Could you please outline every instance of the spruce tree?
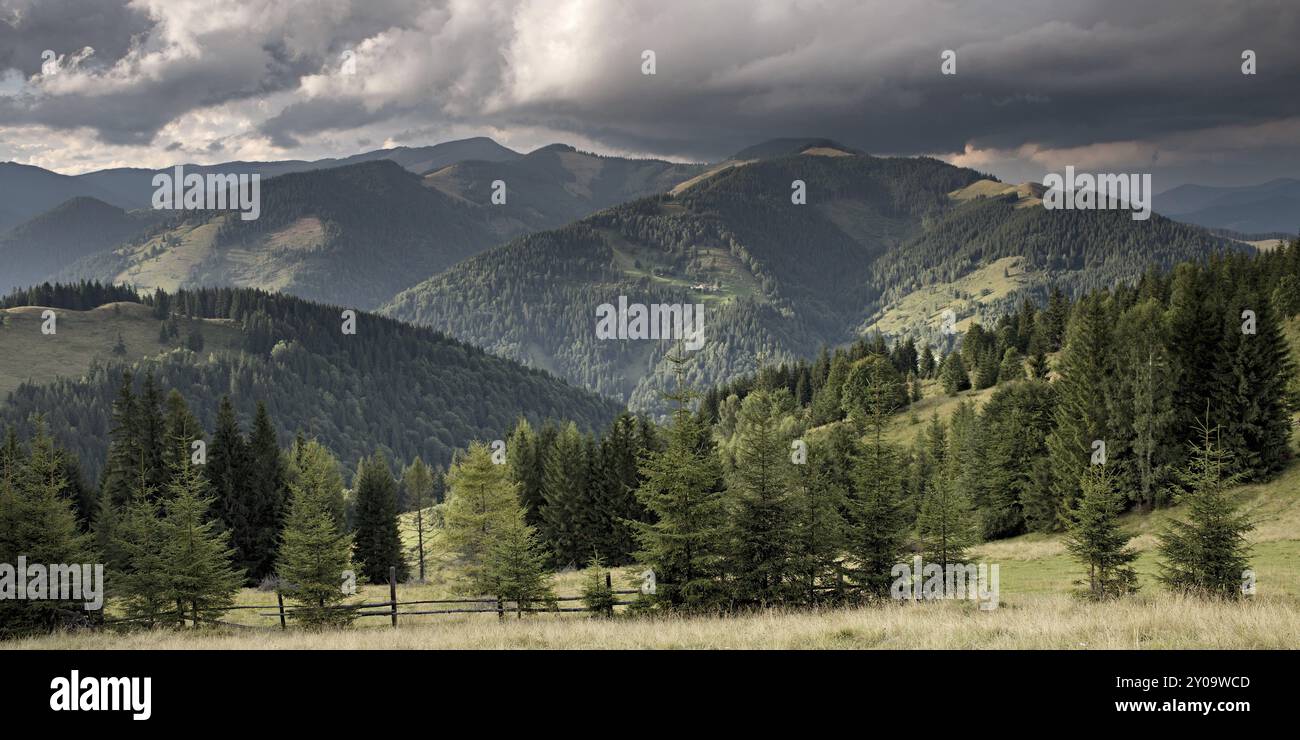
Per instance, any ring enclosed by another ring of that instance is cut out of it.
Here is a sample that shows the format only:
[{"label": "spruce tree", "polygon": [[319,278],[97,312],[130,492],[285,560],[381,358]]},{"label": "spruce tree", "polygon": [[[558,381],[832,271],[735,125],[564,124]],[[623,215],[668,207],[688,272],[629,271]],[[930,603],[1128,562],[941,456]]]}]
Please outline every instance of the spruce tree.
[{"label": "spruce tree", "polygon": [[1023,358],[1015,347],[1008,347],[1003,354],[997,373],[997,382],[1000,383],[1024,379],[1026,375]]},{"label": "spruce tree", "polygon": [[1135,502],[1145,511],[1161,504],[1160,495],[1165,488],[1170,469],[1179,457],[1178,437],[1174,429],[1174,388],[1170,386],[1171,374],[1167,327],[1163,310],[1156,299],[1149,299],[1126,310],[1116,329],[1115,380],[1108,402],[1108,413],[1111,432],[1109,453],[1121,461],[1128,488],[1133,491]]},{"label": "spruce tree", "polygon": [[851,368],[847,355],[841,351],[836,351],[829,365],[827,378],[814,395],[812,405],[812,417],[814,425],[826,424],[843,418],[842,390]]},{"label": "spruce tree", "polygon": [[1080,476],[1091,462],[1095,440],[1105,441],[1109,430],[1109,418],[1106,400],[1111,393],[1111,317],[1103,294],[1095,294],[1080,300],[1069,324],[1066,342],[1058,368],[1061,378],[1055,383],[1057,398],[1054,415],[1054,427],[1047,441],[1051,464],[1052,481],[1051,491],[1060,529],[1068,520],[1068,513],[1078,495]]},{"label": "spruce tree", "polygon": [[855,565],[854,578],[864,595],[880,599],[888,595],[892,580],[890,573],[903,554],[907,525],[906,505],[903,499],[903,461],[897,449],[884,440],[884,431],[890,416],[898,406],[898,377],[869,359],[863,366],[862,382],[856,385],[854,394],[846,394],[846,400],[852,404],[851,416],[858,434],[865,434],[867,440],[853,461],[853,484],[850,507],[853,519],[853,531],[849,539],[848,552]]},{"label": "spruce tree", "polygon": [[204,439],[204,431],[182,396],[177,390],[173,389],[167,396],[165,403],[164,443],[163,464],[169,478],[191,461],[193,452],[192,443]]},{"label": "spruce tree", "polygon": [[971,388],[970,378],[960,353],[954,351],[949,353],[944,357],[939,370],[941,383],[947,395],[954,396],[960,392]]},{"label": "spruce tree", "polygon": [[[158,622],[156,615],[176,611],[176,604],[168,588],[171,573],[165,550],[167,533],[158,494],[153,488],[142,460],[132,498],[122,510],[114,533],[116,551],[120,554],[120,565],[110,567],[109,574],[113,584],[113,595],[121,599],[127,616],[140,619],[147,626]],[[169,619],[175,620],[180,618],[178,613]]]},{"label": "spruce tree", "polygon": [[[1220,346],[1222,357],[1211,388],[1211,407],[1219,428],[1219,444],[1233,465],[1232,472],[1242,472],[1246,480],[1261,480],[1279,471],[1289,456],[1291,433],[1291,418],[1286,395],[1294,370],[1289,348],[1280,323],[1275,318],[1271,303],[1252,288],[1241,288],[1230,304],[1232,308],[1224,321]],[[1248,326],[1241,316],[1248,310],[1254,314],[1253,327]]]},{"label": "spruce tree", "polygon": [[641,457],[647,446],[644,429],[631,414],[623,412],[614,420],[600,445],[597,487],[600,492],[599,505],[606,510],[608,524],[599,549],[603,562],[609,565],[624,565],[632,562],[636,544],[634,523],[646,521],[647,513],[634,494],[641,483],[639,467]]},{"label": "spruce tree", "polygon": [[926,562],[936,564],[944,568],[951,564],[966,563],[968,549],[978,543],[978,535],[969,499],[959,490],[957,483],[957,463],[951,458],[936,479],[922,506],[918,519],[917,530],[923,558]]},{"label": "spruce tree", "polygon": [[229,547],[226,534],[219,530],[217,521],[208,515],[215,499],[206,495],[207,482],[194,466],[188,466],[175,474],[170,484],[163,530],[163,557],[167,564],[169,574],[166,591],[169,601],[175,602],[183,620],[187,612],[196,627],[200,621],[216,619],[232,604],[245,576],[232,565],[234,550]]},{"label": "spruce tree", "polygon": [[1081,495],[1071,510],[1066,543],[1067,549],[1074,558],[1088,569],[1088,576],[1079,594],[1093,600],[1106,600],[1134,593],[1138,589],[1137,577],[1132,565],[1139,554],[1128,546],[1130,538],[1120,527],[1118,518],[1124,507],[1124,494],[1117,488],[1115,479],[1106,465],[1094,465],[1081,478]]},{"label": "spruce tree", "polygon": [[1173,400],[1173,428],[1179,431],[1179,445],[1194,445],[1198,441],[1194,430],[1209,408],[1213,409],[1214,384],[1217,376],[1216,366],[1222,359],[1219,344],[1227,318],[1210,276],[1200,265],[1185,263],[1175,267],[1172,275],[1167,320],[1171,366],[1170,386],[1178,391]]},{"label": "spruce tree", "polygon": [[[54,563],[77,564],[91,562],[89,540],[77,528],[73,506],[62,471],[61,458],[64,453],[56,447],[42,419],[38,418],[28,454],[24,456],[15,448],[4,453],[9,459],[0,480],[0,562],[16,565],[18,556],[25,556],[29,563],[50,564]],[[24,634],[54,628],[70,613],[84,613],[84,601],[54,599],[0,600],[0,636]]]},{"label": "spruce tree", "polygon": [[589,465],[585,440],[574,423],[570,422],[562,428],[553,445],[546,454],[543,481],[542,536],[553,563],[559,567],[576,566],[590,557],[594,543],[589,525],[596,514],[589,492]]},{"label": "spruce tree", "polygon": [[525,509],[527,523],[538,528],[543,527],[542,510],[544,499],[545,450],[542,449],[540,437],[525,418],[520,418],[507,439],[507,452],[506,463],[512,479],[519,485],[519,495]]},{"label": "spruce tree", "polygon": [[737,425],[735,463],[727,472],[728,494],[731,509],[727,561],[733,600],[738,604],[764,607],[785,602],[794,595],[795,514],[791,494],[795,470],[789,459],[789,436],[781,431],[783,407],[780,396],[761,388],[749,394],[742,403]]},{"label": "spruce tree", "polygon": [[836,583],[841,567],[840,562],[849,529],[845,517],[847,505],[847,487],[842,481],[839,471],[848,462],[832,460],[834,450],[828,443],[809,447],[808,461],[796,467],[792,482],[791,502],[793,527],[793,543],[791,563],[792,578],[797,585],[805,604],[819,603],[819,588]]},{"label": "spruce tree", "polygon": [[545,568],[545,556],[534,529],[525,523],[522,508],[515,504],[491,535],[485,572],[486,578],[478,590],[495,595],[503,601],[513,603],[517,617],[522,617],[523,611],[538,605],[553,606],[556,600],[550,584],[550,575]]},{"label": "spruce tree", "polygon": [[250,584],[256,584],[274,571],[275,553],[287,506],[286,464],[265,404],[259,402],[249,440],[245,487],[240,493],[244,501],[243,508],[247,513],[246,528],[235,532],[238,538],[235,542],[237,556],[236,565],[247,572]]},{"label": "spruce tree", "polygon": [[377,452],[369,458],[361,462],[354,485],[356,493],[356,515],[354,537],[354,557],[360,574],[370,583],[385,583],[388,579],[390,567],[395,567],[397,580],[405,580],[408,574],[406,561],[403,556],[399,527],[397,505],[397,487],[383,453]]},{"label": "spruce tree", "polygon": [[141,434],[138,426],[140,417],[131,374],[124,371],[116,400],[113,402],[108,455],[102,481],[103,504],[97,524],[97,538],[104,543],[112,539],[112,533],[106,530],[112,520],[112,509],[126,504],[131,499],[131,484],[133,473],[141,458],[140,447]]},{"label": "spruce tree", "polygon": [[1158,549],[1163,559],[1159,580],[1171,590],[1200,596],[1233,599],[1240,597],[1250,549],[1245,536],[1254,527],[1248,516],[1240,512],[1231,497],[1230,489],[1242,480],[1242,473],[1231,473],[1232,462],[1214,439],[1216,431],[1203,421],[1200,425],[1201,439],[1187,465],[1177,475],[1182,490],[1175,494],[1177,502],[1186,505],[1186,518],[1174,519],[1160,535]]},{"label": "spruce tree", "polygon": [[638,523],[639,560],[656,573],[655,602],[672,607],[702,609],[719,605],[722,590],[718,581],[725,544],[723,537],[725,512],[721,467],[707,426],[687,408],[693,394],[683,386],[680,359],[678,365],[678,390],[666,397],[677,403],[665,435],[663,448],[648,456],[641,469],[644,482],[637,492],[638,501],[652,514],[652,523]]},{"label": "spruce tree", "polygon": [[341,587],[344,572],[352,569],[351,560],[352,540],[342,530],[336,516],[335,506],[341,487],[336,461],[316,442],[304,444],[304,455],[298,460],[296,473],[290,485],[290,503],[276,563],[280,592],[303,607],[292,612],[293,618],[301,623],[314,626],[349,624],[355,615],[354,610],[335,608],[345,597]]},{"label": "spruce tree", "polygon": [[[225,528],[232,533],[236,548],[247,539],[248,523],[247,499],[244,494],[247,486],[248,456],[247,443],[240,429],[231,400],[228,396],[223,396],[219,404],[215,427],[207,453],[207,461],[203,468],[209,484],[208,490],[216,498],[215,510]],[[241,561],[246,562],[247,558],[241,555]]]},{"label": "spruce tree", "polygon": [[316,440],[309,440],[299,437],[295,441],[288,457],[286,485],[291,491],[295,484],[306,485],[301,479],[307,474],[315,477],[310,483],[326,493],[327,499],[325,503],[336,526],[341,531],[346,531],[347,526],[343,476],[338,462],[329,450]]},{"label": "spruce tree", "polygon": [[611,583],[606,583],[611,573],[600,558],[594,556],[588,562],[585,570],[581,594],[583,605],[595,616],[612,615],[617,600]]},{"label": "spruce tree", "polygon": [[980,356],[976,374],[975,388],[981,390],[993,387],[999,381],[999,357],[995,351],[990,349]]}]

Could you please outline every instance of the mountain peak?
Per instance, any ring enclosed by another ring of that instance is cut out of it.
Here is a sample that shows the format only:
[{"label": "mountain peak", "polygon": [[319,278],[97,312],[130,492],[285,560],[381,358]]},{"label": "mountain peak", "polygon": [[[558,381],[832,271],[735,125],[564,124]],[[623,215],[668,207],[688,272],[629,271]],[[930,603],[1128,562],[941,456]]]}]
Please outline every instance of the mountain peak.
[{"label": "mountain peak", "polygon": [[561,153],[573,153],[578,151],[573,146],[561,143],[553,143],[537,149],[529,153],[529,156],[552,152]]},{"label": "mountain peak", "polygon": [[835,141],[827,138],[777,138],[746,148],[733,155],[730,159],[739,161],[759,159],[771,159],[797,155],[814,150],[820,150],[814,153],[849,155],[859,154],[856,150],[842,145]]}]

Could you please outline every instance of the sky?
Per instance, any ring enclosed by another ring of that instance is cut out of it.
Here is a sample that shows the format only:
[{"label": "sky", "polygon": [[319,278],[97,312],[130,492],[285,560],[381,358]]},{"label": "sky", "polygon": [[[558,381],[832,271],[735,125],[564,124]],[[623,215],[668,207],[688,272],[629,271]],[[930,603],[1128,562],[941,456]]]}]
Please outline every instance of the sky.
[{"label": "sky", "polygon": [[[373,149],[487,136],[521,152],[559,141],[600,153],[715,162],[749,145],[777,137],[826,137],[873,154],[930,155],[1020,183],[1072,166],[1088,171],[1152,173],[1156,192],[1187,182],[1220,185],[1250,184],[1300,174],[1300,2],[1278,0],[661,0],[0,0],[0,158],[72,174],[110,167],[344,156]],[[942,54],[955,53],[955,74],[942,74]],[[655,75],[643,74],[645,51],[654,51]],[[1241,73],[1246,50],[1254,52],[1254,75]]]}]

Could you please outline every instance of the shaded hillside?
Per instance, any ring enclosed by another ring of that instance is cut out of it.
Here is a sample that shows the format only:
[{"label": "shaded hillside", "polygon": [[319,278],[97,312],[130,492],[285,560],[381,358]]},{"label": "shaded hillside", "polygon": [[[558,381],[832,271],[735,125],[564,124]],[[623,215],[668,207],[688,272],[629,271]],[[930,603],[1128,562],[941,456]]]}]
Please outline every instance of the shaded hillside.
[{"label": "shaded hillside", "polygon": [[[520,414],[532,420],[573,419],[585,430],[602,429],[621,407],[539,371],[527,369],[436,333],[365,313],[358,315],[356,335],[343,335],[339,309],[286,296],[245,289],[207,289],[151,298],[149,306],[121,303],[87,311],[58,310],[60,331],[54,336],[41,335],[39,306],[0,311],[0,378],[31,377],[26,367],[34,356],[56,361],[61,370],[35,377],[16,388],[0,408],[0,426],[15,425],[29,433],[33,414],[44,414],[61,443],[76,452],[93,481],[104,461],[112,405],[125,371],[154,373],[162,389],[179,389],[208,429],[212,426],[221,395],[229,395],[246,422],[260,399],[266,402],[285,442],[298,430],[317,437],[350,465],[379,448],[396,460],[420,456],[432,463],[447,464],[453,449],[465,447],[471,440],[504,438]],[[104,353],[105,337],[125,336],[125,354]],[[176,335],[161,342],[161,329],[174,323]],[[200,351],[190,350],[196,333],[203,337]]]},{"label": "shaded hillside", "polygon": [[[1045,211],[1034,188],[1006,186],[976,172],[925,158],[879,158],[854,153],[825,140],[779,141],[736,155],[735,160],[772,150],[783,155],[716,170],[673,195],[662,195],[611,208],[568,226],[499,246],[403,293],[381,310],[388,315],[438,328],[507,356],[549,369],[600,392],[628,399],[634,408],[654,407],[669,374],[666,342],[596,339],[596,307],[626,294],[630,303],[704,303],[708,345],[688,367],[691,380],[711,385],[753,368],[758,352],[775,361],[809,355],[822,344],[841,344],[911,292],[958,278],[1010,256],[1022,257],[1022,280],[1003,293],[1008,305],[1051,281],[1078,290],[1135,279],[1147,268],[1245,246],[1157,217],[1143,223],[1116,212]],[[916,315],[896,322],[896,332],[918,334],[938,325],[938,315]],[[805,183],[807,205],[791,203],[795,180]]]},{"label": "shaded hillside", "polygon": [[307,298],[366,308],[373,307],[401,289],[489,246],[495,239],[473,207],[421,185],[419,177],[384,159],[331,169],[285,175],[261,184],[261,217],[250,222],[225,213],[201,212],[175,214],[151,233],[109,253],[94,256],[59,275],[67,279],[88,278],[132,283],[142,288],[223,285],[279,290]]},{"label": "shaded hillside", "polygon": [[0,239],[0,293],[39,283],[78,260],[109,248],[144,230],[157,219],[151,212],[129,212],[90,197],[76,197],[19,226]]}]

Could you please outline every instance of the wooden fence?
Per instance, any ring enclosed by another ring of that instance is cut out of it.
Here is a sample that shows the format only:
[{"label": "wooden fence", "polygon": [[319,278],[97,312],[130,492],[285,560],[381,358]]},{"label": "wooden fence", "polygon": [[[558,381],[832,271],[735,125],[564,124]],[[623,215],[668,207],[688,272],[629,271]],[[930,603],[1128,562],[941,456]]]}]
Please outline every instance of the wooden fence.
[{"label": "wooden fence", "polygon": [[[277,603],[273,605],[235,605],[221,611],[276,609],[256,613],[262,617],[278,617],[280,630],[287,629],[288,620],[294,613],[324,610],[354,610],[354,617],[389,617],[392,627],[397,627],[399,616],[419,616],[464,613],[496,613],[499,620],[504,620],[507,613],[514,612],[518,617],[525,613],[587,612],[594,610],[586,606],[552,606],[540,607],[526,606],[500,597],[399,601],[397,597],[396,567],[389,567],[389,601],[334,605],[322,607],[302,606],[285,606],[282,593],[276,592]],[[179,611],[101,621],[99,625],[114,625],[145,621],[177,620],[183,624],[187,618]],[[604,609],[606,616],[613,616],[615,607],[632,605],[632,601],[619,601],[617,597],[640,593],[637,589],[613,591],[611,575],[607,572],[605,576],[606,587],[615,599]],[[248,625],[196,616],[187,619],[227,626],[257,629],[258,625]],[[582,601],[582,596],[558,596],[546,601],[570,603]],[[408,610],[399,610],[399,607],[465,605],[448,608]]]}]

